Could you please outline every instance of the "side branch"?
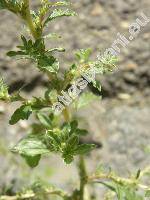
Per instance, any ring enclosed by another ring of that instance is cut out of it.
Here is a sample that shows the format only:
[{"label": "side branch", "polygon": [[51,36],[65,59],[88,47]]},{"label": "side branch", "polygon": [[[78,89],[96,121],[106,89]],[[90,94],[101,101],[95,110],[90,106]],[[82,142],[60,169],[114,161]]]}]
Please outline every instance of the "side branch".
[{"label": "side branch", "polygon": [[[3,195],[5,196],[0,196],[0,200],[25,200],[32,199],[36,197],[36,193],[33,192],[33,191],[29,191],[25,194],[24,194],[13,196],[9,196]],[[61,190],[54,190],[44,189],[46,190],[42,193],[49,195],[55,195],[59,196],[63,198],[66,198],[67,200],[68,197],[66,193]]]}]

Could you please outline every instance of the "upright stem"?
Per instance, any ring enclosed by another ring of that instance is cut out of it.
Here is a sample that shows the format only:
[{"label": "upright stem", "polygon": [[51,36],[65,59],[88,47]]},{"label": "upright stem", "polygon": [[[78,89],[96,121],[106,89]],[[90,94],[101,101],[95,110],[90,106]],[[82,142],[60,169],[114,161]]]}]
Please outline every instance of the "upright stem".
[{"label": "upright stem", "polygon": [[66,122],[69,122],[71,117],[70,116],[69,109],[66,107],[63,111],[63,115]]},{"label": "upright stem", "polygon": [[84,156],[80,156],[79,161],[79,166],[78,164],[79,169],[80,183],[80,187],[79,194],[80,200],[84,200],[85,185],[87,184],[87,174],[86,170],[85,161],[83,157]]},{"label": "upright stem", "polygon": [[24,4],[26,8],[25,13],[25,14],[24,18],[29,28],[31,33],[34,38],[34,39],[38,39],[39,37],[38,31],[37,33],[34,23],[33,22],[33,21],[30,10],[30,7],[29,0],[24,0]]}]

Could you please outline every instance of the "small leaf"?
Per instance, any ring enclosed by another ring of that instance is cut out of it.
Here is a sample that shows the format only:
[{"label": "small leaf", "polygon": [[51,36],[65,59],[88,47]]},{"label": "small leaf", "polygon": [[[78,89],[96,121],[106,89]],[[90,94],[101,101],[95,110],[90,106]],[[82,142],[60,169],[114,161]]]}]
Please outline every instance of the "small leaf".
[{"label": "small leaf", "polygon": [[139,179],[141,172],[141,170],[139,169],[136,175],[136,179]]},{"label": "small leaf", "polygon": [[78,145],[79,141],[79,140],[78,136],[74,135],[72,136],[71,136],[67,142],[71,147],[73,149]]},{"label": "small leaf", "polygon": [[54,48],[47,51],[50,52],[56,52],[54,51],[59,52],[65,52],[65,49],[60,47],[56,48]]},{"label": "small leaf", "polygon": [[22,51],[9,51],[7,54],[7,56],[12,57],[16,56],[27,55]]},{"label": "small leaf", "polygon": [[66,154],[63,155],[64,161],[66,164],[70,164],[73,160],[73,156],[70,154],[68,154],[64,155]]},{"label": "small leaf", "polygon": [[54,19],[65,16],[76,16],[76,13],[73,11],[68,9],[66,10],[59,9],[55,9],[46,20],[44,24],[46,25],[48,22]]},{"label": "small leaf", "polygon": [[51,122],[49,118],[45,115],[41,113],[37,113],[37,116],[42,125],[44,125],[46,127],[50,127],[51,126]]},{"label": "small leaf", "polygon": [[99,81],[96,80],[92,82],[93,87],[96,88],[100,93],[101,91],[101,85]]},{"label": "small leaf", "polygon": [[71,129],[71,134],[70,135],[75,132],[78,126],[78,122],[75,120],[70,123]]},{"label": "small leaf", "polygon": [[53,57],[54,56],[47,57],[49,56],[43,56],[45,57],[40,57],[38,61],[38,66],[40,70],[41,68],[41,70],[53,73],[56,73],[58,71],[59,67],[59,62],[57,61],[58,60]]},{"label": "small leaf", "polygon": [[80,63],[85,63],[89,61],[89,58],[92,52],[93,51],[89,48],[87,49],[81,49],[78,51],[77,51],[75,55],[78,61],[80,61]]},{"label": "small leaf", "polygon": [[21,35],[21,39],[23,43],[24,46],[27,47],[28,43],[26,39],[23,35]]},{"label": "small leaf", "polygon": [[60,6],[69,6],[70,4],[70,2],[64,1],[61,1],[57,2],[51,3],[53,8],[54,7],[57,6],[55,7]]},{"label": "small leaf", "polygon": [[36,167],[38,165],[41,158],[41,155],[31,156],[22,155],[22,156],[26,161],[27,164],[32,168]]},{"label": "small leaf", "polygon": [[92,144],[81,144],[83,145],[78,145],[78,146],[74,153],[77,154],[86,154],[90,152],[91,151],[96,148],[96,145]]},{"label": "small leaf", "polygon": [[32,109],[30,105],[23,105],[15,111],[10,120],[9,123],[12,125],[16,124],[19,120],[27,120],[31,114],[32,113]]},{"label": "small leaf", "polygon": [[85,136],[89,134],[89,132],[87,130],[83,129],[78,129],[74,132],[78,135],[81,136]]},{"label": "small leaf", "polygon": [[0,100],[4,100],[8,98],[9,97],[8,90],[8,86],[5,84],[3,79],[1,77],[0,79]]},{"label": "small leaf", "polygon": [[62,37],[56,33],[51,33],[49,34],[44,36],[43,38],[45,39],[49,38],[47,39],[58,39]]}]

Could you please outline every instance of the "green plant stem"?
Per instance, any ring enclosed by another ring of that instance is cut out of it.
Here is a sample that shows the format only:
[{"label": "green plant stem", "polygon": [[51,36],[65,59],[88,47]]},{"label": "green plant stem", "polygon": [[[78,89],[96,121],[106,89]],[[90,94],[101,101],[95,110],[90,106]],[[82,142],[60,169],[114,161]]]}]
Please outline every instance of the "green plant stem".
[{"label": "green plant stem", "polygon": [[63,115],[66,122],[69,122],[71,117],[70,114],[69,109],[66,107],[63,111]]},{"label": "green plant stem", "polygon": [[110,174],[101,174],[97,175],[95,174],[89,177],[88,178],[88,183],[104,181],[104,180],[111,181],[112,181],[118,184],[123,185],[134,185],[144,190],[150,190],[150,187],[147,186],[142,184],[139,184],[139,181],[137,179],[133,179],[123,178]]},{"label": "green plant stem", "polygon": [[[32,199],[36,197],[36,193],[35,193],[31,191],[30,193],[22,194],[23,195],[9,196],[0,196],[0,200],[25,200]],[[66,199],[68,198],[67,194],[60,190],[56,190],[52,191],[47,189],[45,190],[45,194],[50,195],[55,195],[59,196],[63,198],[67,198]]]},{"label": "green plant stem", "polygon": [[34,39],[38,39],[40,37],[37,31],[36,30],[35,25],[34,25],[30,10],[30,5],[29,0],[24,0],[25,7],[26,7],[24,19],[26,22],[29,28],[31,33],[34,38]]},{"label": "green plant stem", "polygon": [[87,183],[87,174],[86,170],[85,161],[82,155],[81,157],[80,155],[79,160],[79,164],[78,166],[79,170],[80,182],[80,187],[79,194],[80,200],[84,200],[84,194],[85,186]]}]

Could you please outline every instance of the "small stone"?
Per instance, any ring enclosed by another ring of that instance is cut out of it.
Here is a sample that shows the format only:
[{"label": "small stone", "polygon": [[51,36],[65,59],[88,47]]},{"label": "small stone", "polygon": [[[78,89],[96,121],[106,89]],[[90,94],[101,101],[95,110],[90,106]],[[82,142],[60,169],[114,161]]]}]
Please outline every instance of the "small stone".
[{"label": "small stone", "polygon": [[132,96],[126,93],[120,93],[119,95],[118,93],[118,98],[122,100],[129,100],[131,97]]},{"label": "small stone", "polygon": [[0,114],[3,114],[5,111],[5,107],[1,105],[0,106]]},{"label": "small stone", "polygon": [[25,121],[20,121],[19,124],[21,128],[26,130],[27,128],[28,130],[28,126],[29,127],[27,122]]},{"label": "small stone", "polygon": [[130,63],[127,63],[125,68],[128,70],[133,70],[137,68],[138,67],[136,63],[132,62],[128,62]]},{"label": "small stone", "polygon": [[150,38],[150,34],[149,33],[145,33],[144,35],[143,33],[143,38],[145,39],[149,39]]},{"label": "small stone", "polygon": [[126,21],[122,21],[121,23],[121,27],[125,29],[128,29],[129,27],[129,23]]},{"label": "small stone", "polygon": [[99,3],[95,3],[91,12],[91,15],[94,16],[98,16],[102,14],[103,13],[103,9],[101,5]]}]

